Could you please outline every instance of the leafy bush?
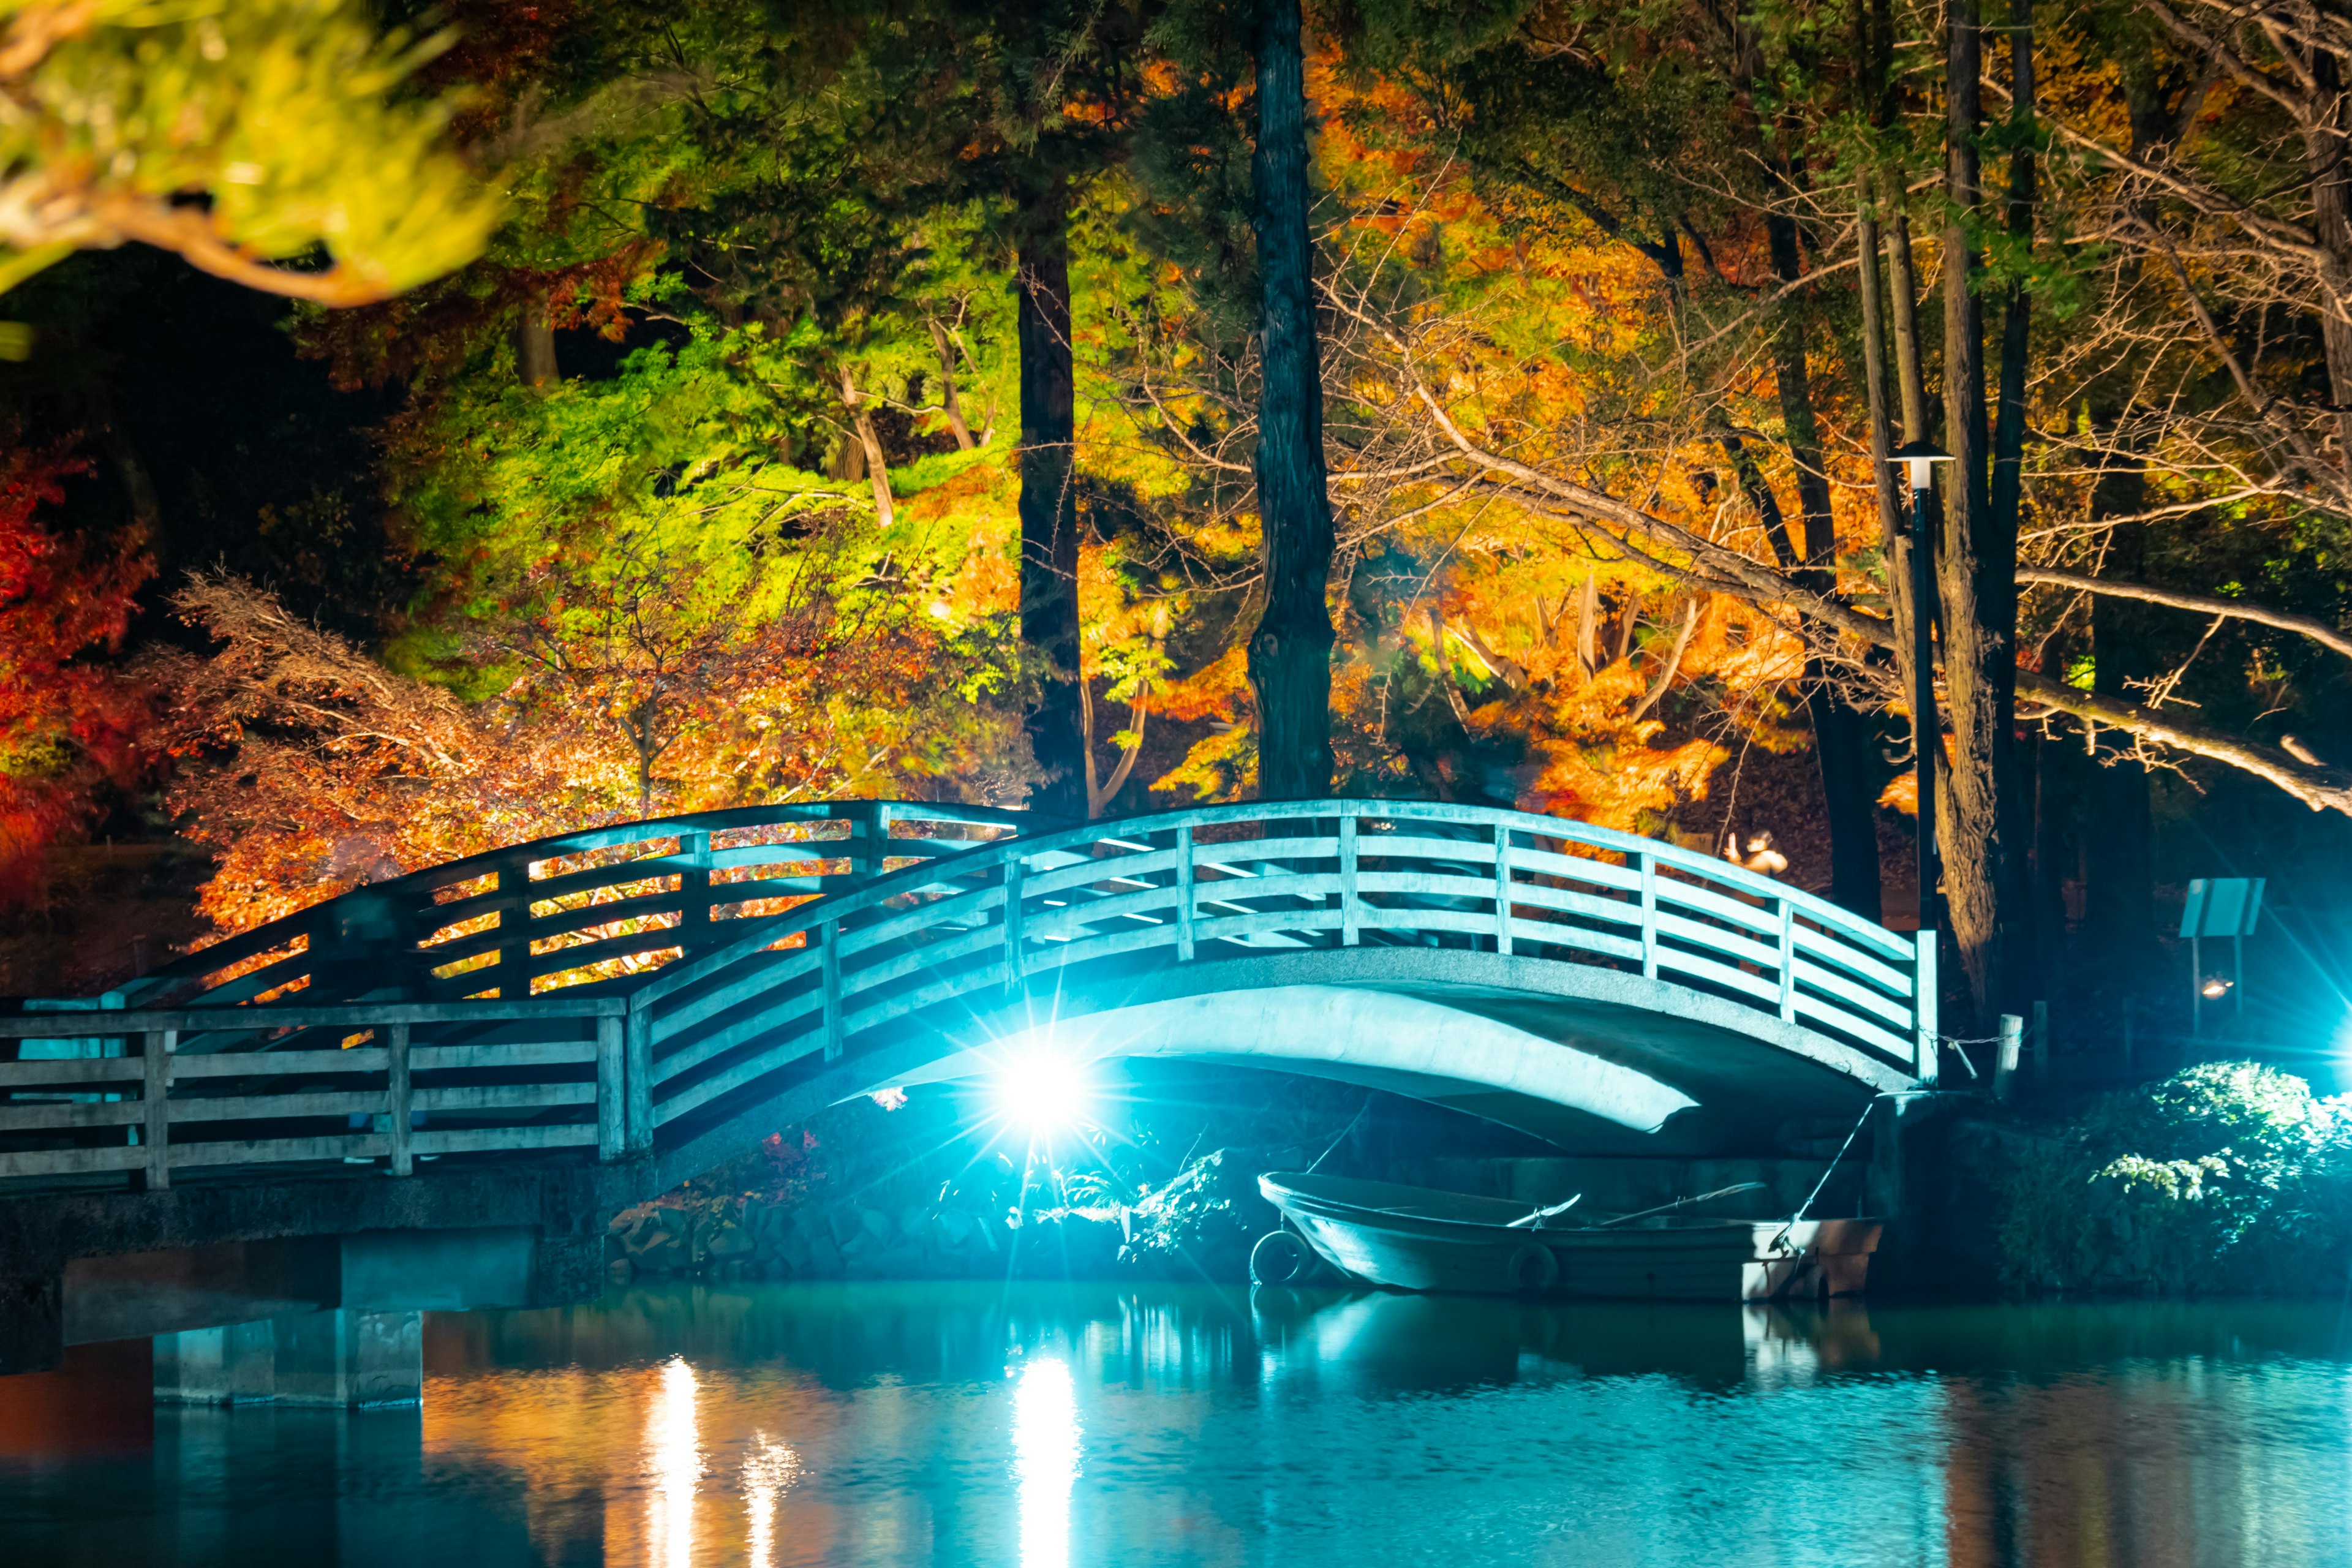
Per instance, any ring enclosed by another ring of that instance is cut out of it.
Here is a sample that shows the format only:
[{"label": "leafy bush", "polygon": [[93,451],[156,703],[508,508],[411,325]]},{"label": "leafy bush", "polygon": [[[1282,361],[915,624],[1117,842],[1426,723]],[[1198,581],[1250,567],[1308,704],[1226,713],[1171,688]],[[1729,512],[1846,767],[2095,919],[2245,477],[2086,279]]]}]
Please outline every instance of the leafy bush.
[{"label": "leafy bush", "polygon": [[2010,1179],[2000,1237],[2005,1282],[2031,1289],[2305,1294],[2342,1289],[2352,1248],[2352,1095],[2316,1100],[2305,1080],[2270,1068],[2243,1062],[2205,1065],[2098,1102],[2058,1139],[2042,1142]]}]

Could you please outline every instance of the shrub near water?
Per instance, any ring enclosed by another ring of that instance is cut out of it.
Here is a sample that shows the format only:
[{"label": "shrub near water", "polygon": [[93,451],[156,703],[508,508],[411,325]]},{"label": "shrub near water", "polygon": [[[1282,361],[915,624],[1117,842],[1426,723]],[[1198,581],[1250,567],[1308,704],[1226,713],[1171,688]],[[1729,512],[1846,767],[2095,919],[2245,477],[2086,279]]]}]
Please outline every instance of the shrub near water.
[{"label": "shrub near water", "polygon": [[2011,1177],[2000,1237],[2005,1282],[2032,1289],[2188,1293],[2335,1294],[2345,1288],[2352,1233],[2352,1095],[2317,1100],[2302,1079],[2252,1063],[2225,1063],[2193,1068],[2161,1082],[2103,1099],[2056,1141],[2040,1142]]}]

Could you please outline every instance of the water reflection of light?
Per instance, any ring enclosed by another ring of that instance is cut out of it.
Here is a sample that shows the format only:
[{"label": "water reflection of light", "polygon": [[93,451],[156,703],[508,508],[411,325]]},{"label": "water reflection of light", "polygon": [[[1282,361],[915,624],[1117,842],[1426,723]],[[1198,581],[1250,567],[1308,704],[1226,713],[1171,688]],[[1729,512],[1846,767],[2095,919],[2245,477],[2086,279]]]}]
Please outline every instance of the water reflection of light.
[{"label": "water reflection of light", "polygon": [[1069,1501],[1078,1467],[1079,1431],[1073,1383],[1068,1367],[1060,1360],[1044,1359],[1028,1363],[1021,1373],[1015,1396],[1014,1468],[1019,1489],[1022,1568],[1066,1568],[1068,1562]]},{"label": "water reflection of light", "polygon": [[742,1467],[748,1523],[747,1558],[751,1568],[765,1568],[773,1561],[774,1522],[779,1498],[796,1479],[800,1464],[793,1451],[761,1432],[755,1435],[753,1446]]},{"label": "water reflection of light", "polygon": [[702,1467],[696,1417],[697,1380],[691,1367],[676,1355],[661,1369],[661,1385],[651,1413],[646,1434],[647,1467],[652,1481],[648,1522],[649,1561],[667,1568],[691,1568],[693,1558],[693,1510]]}]

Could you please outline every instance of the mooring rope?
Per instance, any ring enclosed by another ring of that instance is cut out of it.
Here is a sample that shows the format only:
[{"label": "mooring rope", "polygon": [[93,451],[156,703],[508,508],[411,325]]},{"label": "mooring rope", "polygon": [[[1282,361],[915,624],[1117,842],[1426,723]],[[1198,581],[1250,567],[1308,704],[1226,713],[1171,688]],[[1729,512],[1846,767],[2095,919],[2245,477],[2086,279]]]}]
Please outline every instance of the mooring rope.
[{"label": "mooring rope", "polygon": [[1784,1243],[1795,1225],[1801,1221],[1843,1162],[1848,1150],[1874,1110],[1878,1100],[1888,1097],[1883,1094],[1874,1096],[1807,1197],[1772,1241],[1775,1250]]}]

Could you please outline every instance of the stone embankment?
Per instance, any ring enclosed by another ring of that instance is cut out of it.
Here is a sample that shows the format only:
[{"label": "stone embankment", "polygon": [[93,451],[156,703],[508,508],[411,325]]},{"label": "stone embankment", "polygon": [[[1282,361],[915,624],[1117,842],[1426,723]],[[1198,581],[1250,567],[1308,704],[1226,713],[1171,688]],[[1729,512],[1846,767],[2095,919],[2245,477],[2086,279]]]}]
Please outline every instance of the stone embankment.
[{"label": "stone embankment", "polygon": [[1034,1211],[1017,1226],[1011,1218],[952,1206],[908,1205],[896,1211],[856,1205],[770,1201],[745,1195],[677,1205],[658,1201],[624,1211],[612,1221],[606,1241],[607,1271],[616,1284],[638,1278],[699,1278],[713,1281],[1001,1277],[1011,1275],[1100,1275],[1113,1270],[1132,1229],[1118,1208]]}]

